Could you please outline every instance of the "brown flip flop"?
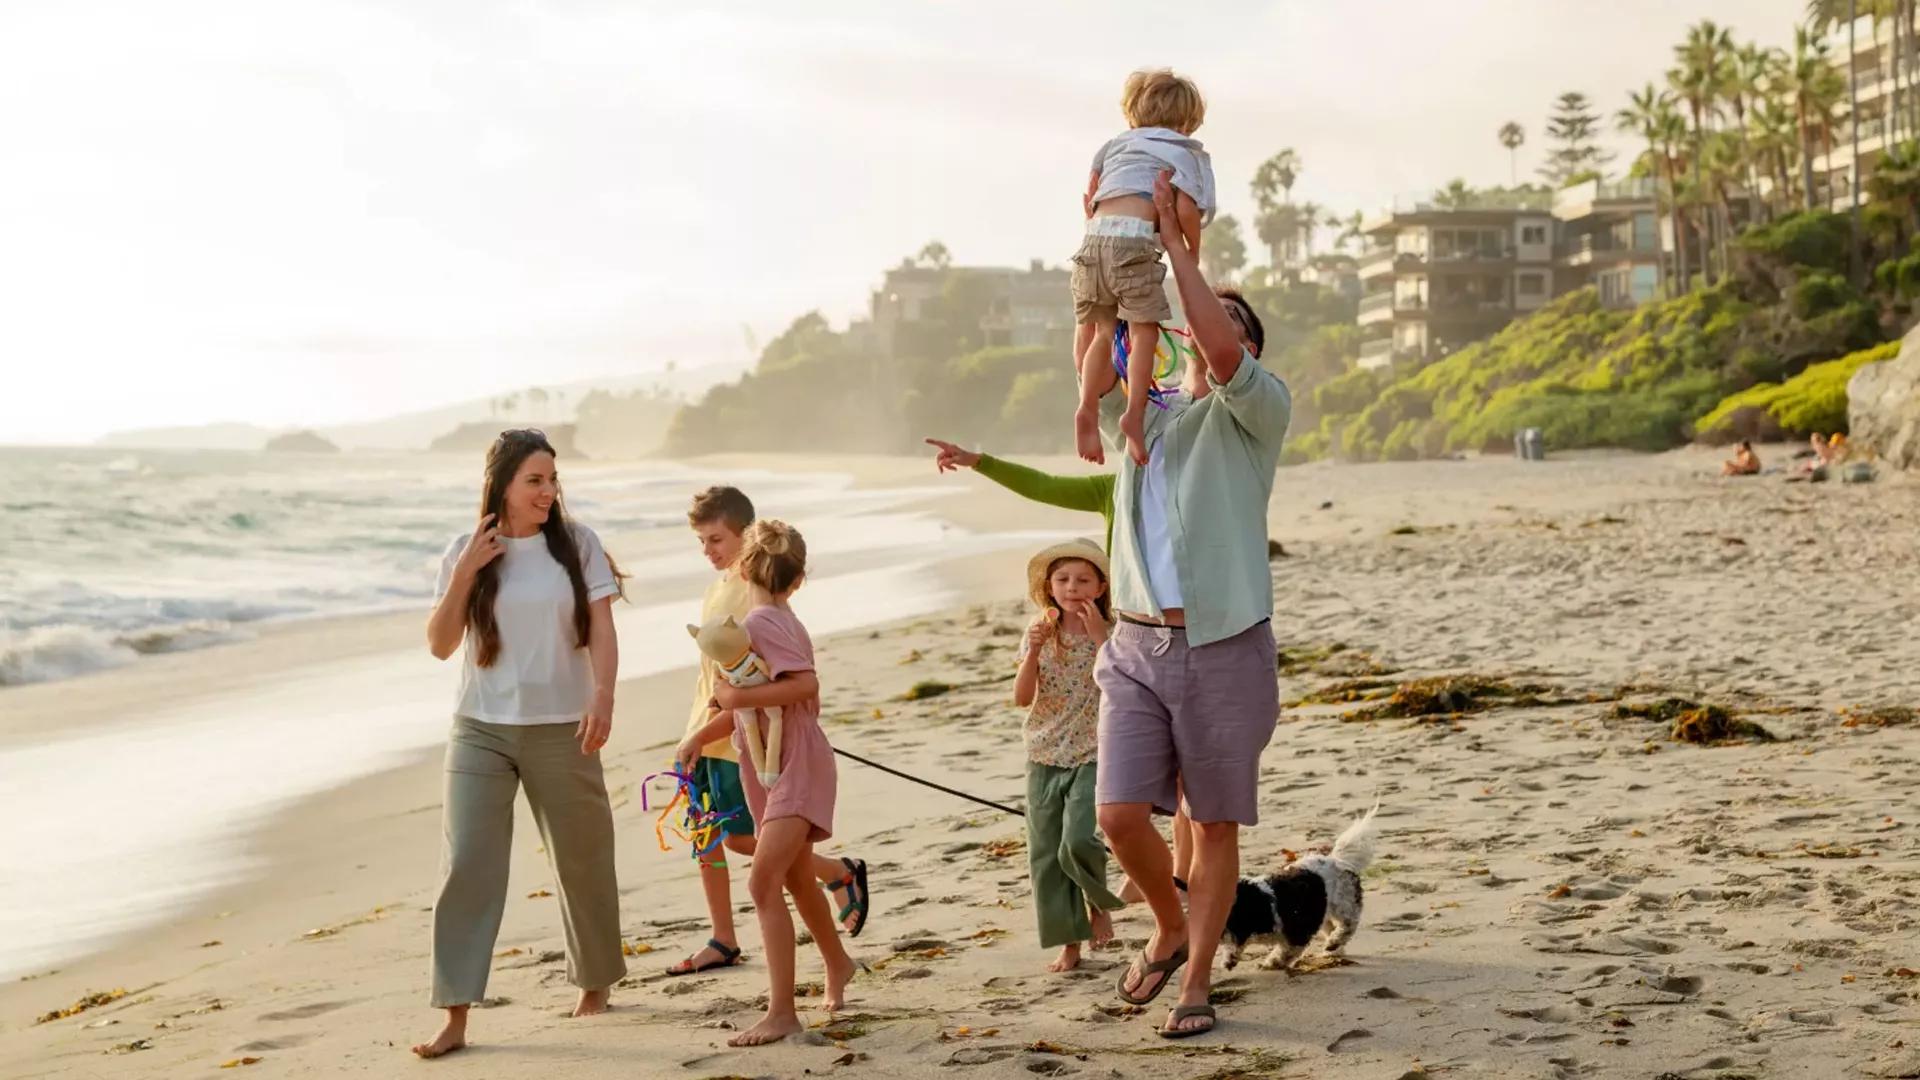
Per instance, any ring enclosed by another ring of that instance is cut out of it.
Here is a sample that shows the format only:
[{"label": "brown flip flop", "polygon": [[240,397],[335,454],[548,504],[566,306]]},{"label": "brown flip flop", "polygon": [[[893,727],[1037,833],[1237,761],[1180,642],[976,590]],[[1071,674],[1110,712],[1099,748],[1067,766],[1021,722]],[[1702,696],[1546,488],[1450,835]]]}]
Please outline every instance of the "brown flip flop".
[{"label": "brown flip flop", "polygon": [[1163,976],[1143,998],[1130,995],[1126,987],[1128,973],[1136,969],[1131,965],[1121,973],[1116,989],[1121,1000],[1129,1004],[1143,1006],[1152,1002],[1172,979],[1174,973],[1188,961],[1188,948],[1184,943],[1175,953],[1160,961],[1152,961],[1148,958],[1146,946],[1142,947],[1136,959],[1140,976],[1146,977],[1158,974]]},{"label": "brown flip flop", "polygon": [[[1168,1039],[1180,1039],[1192,1037],[1212,1032],[1217,1027],[1217,1013],[1212,1005],[1176,1005],[1173,1010],[1166,1024],[1158,1029],[1159,1036]],[[1170,1026],[1192,1017],[1203,1017],[1211,1021],[1206,1027],[1186,1029]]]}]

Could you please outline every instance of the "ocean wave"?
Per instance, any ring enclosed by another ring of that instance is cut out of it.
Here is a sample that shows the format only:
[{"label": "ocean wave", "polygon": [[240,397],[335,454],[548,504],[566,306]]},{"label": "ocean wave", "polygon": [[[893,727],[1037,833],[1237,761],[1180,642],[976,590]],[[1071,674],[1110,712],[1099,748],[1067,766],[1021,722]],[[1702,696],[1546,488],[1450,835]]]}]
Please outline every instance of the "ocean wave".
[{"label": "ocean wave", "polygon": [[141,656],[186,651],[237,640],[246,636],[225,622],[200,620],[125,632],[118,632],[68,624],[47,626],[16,634],[0,634],[0,687],[64,679],[131,664]]}]

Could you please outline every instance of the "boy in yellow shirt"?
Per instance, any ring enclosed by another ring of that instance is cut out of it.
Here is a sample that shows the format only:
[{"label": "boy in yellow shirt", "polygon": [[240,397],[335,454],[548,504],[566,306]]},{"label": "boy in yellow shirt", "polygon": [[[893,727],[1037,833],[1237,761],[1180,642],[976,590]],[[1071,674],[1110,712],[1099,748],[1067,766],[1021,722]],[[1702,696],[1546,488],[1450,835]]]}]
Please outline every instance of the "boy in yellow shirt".
[{"label": "boy in yellow shirt", "polygon": [[[730,874],[724,851],[750,856],[755,851],[754,826],[740,781],[738,752],[729,738],[707,744],[693,770],[694,779],[711,797],[714,812],[738,811],[723,826],[723,847],[701,861],[700,875],[714,931],[707,945],[667,970],[668,975],[688,975],[736,965],[742,959],[733,919]],[[728,615],[743,623],[751,607],[751,589],[735,569],[746,529],[756,519],[752,503],[737,487],[711,487],[695,495],[687,517],[707,559],[719,574],[704,593],[701,622]],[[840,923],[850,937],[857,937],[863,928],[870,908],[865,861],[814,855],[814,874],[829,890],[838,906]],[[716,670],[711,662],[701,657],[687,734],[705,726],[710,721]]]}]

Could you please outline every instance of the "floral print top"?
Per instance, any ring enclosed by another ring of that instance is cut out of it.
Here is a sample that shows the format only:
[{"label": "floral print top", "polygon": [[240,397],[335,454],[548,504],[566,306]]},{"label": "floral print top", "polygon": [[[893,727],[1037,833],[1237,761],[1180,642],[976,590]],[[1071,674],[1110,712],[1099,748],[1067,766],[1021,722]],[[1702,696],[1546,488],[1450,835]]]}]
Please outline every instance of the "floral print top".
[{"label": "floral print top", "polygon": [[[1040,646],[1037,692],[1025,723],[1024,735],[1029,761],[1058,768],[1073,768],[1095,761],[1100,695],[1092,675],[1099,647],[1091,637],[1058,633]],[[1024,663],[1028,650],[1024,636],[1018,661]]]}]

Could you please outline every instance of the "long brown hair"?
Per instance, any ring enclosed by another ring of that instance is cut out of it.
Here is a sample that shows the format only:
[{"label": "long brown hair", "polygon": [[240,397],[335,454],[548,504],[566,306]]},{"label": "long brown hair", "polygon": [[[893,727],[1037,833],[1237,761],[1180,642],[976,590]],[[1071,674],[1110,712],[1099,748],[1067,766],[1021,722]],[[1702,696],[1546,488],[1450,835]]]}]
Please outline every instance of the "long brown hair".
[{"label": "long brown hair", "polygon": [[[492,514],[496,525],[505,525],[506,493],[523,462],[534,453],[544,452],[557,459],[557,453],[543,432],[533,429],[504,430],[487,452],[481,501],[481,516]],[[589,643],[591,628],[587,591],[577,542],[560,493],[556,492],[555,502],[541,529],[549,553],[566,571],[573,591],[576,647],[583,648]],[[500,653],[500,634],[495,612],[501,562],[496,558],[478,571],[467,604],[467,622],[477,646],[475,661],[480,668],[490,667]],[[608,556],[620,595],[624,597],[624,576]]]}]

